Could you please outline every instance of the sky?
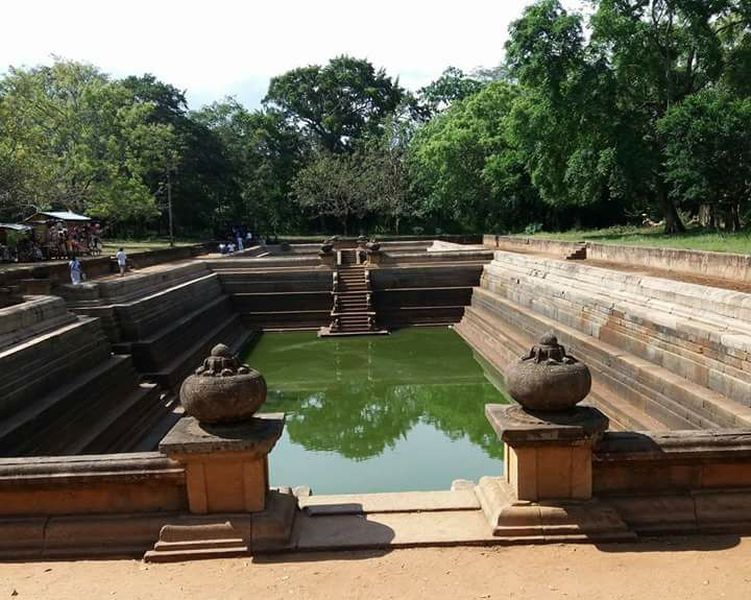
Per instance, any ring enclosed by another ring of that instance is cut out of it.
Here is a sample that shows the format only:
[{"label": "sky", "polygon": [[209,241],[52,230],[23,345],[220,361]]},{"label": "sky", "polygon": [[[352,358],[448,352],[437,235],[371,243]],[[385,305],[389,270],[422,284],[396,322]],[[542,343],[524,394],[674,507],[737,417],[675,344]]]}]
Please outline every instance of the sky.
[{"label": "sky", "polygon": [[346,54],[367,59],[400,81],[403,86],[415,90],[435,80],[449,64],[467,71],[480,67],[494,67],[501,62],[509,23],[519,17],[530,0],[379,0],[373,3],[354,0],[269,0],[262,2],[246,0],[176,1],[170,0],[131,0],[124,2],[77,0],[7,0],[3,4],[0,43],[0,73],[10,66],[25,67],[51,63],[54,56],[91,63],[116,77],[148,73],[187,92],[190,109],[233,95],[251,109],[259,106],[271,77],[296,67],[311,64],[324,64],[335,55]]}]

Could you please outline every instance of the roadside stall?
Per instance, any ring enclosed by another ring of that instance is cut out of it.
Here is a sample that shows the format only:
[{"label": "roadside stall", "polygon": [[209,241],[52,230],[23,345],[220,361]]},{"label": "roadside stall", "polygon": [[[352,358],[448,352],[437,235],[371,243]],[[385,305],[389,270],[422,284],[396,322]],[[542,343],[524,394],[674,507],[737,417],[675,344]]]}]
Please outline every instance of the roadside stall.
[{"label": "roadside stall", "polygon": [[0,223],[0,262],[6,263],[13,262],[35,260],[33,243],[31,239],[33,231],[31,227],[25,224],[7,223]]},{"label": "roadside stall", "polygon": [[99,224],[95,223],[88,217],[68,211],[40,211],[26,219],[25,223],[33,227],[33,239],[40,249],[44,259],[62,259],[74,256],[91,255],[95,256],[101,254],[101,230]]}]

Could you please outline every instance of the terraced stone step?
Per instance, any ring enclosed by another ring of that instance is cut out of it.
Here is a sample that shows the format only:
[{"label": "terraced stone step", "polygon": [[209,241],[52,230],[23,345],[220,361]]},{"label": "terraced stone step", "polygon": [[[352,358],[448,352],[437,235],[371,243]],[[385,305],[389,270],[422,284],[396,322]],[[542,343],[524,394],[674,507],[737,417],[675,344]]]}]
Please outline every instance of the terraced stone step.
[{"label": "terraced stone step", "polygon": [[7,456],[33,454],[48,454],[65,451],[79,440],[93,421],[111,409],[115,409],[123,397],[128,395],[136,386],[130,358],[125,356],[114,356],[69,380],[61,382],[58,386],[31,403],[25,408],[4,419],[0,427],[0,453]]},{"label": "terraced stone step", "polygon": [[739,320],[730,320],[720,316],[712,317],[710,307],[704,312],[623,292],[613,291],[604,282],[607,278],[601,277],[599,286],[590,282],[558,277],[554,272],[536,271],[515,275],[513,270],[507,272],[498,264],[494,264],[483,278],[483,285],[516,303],[620,347],[666,368],[678,375],[741,402],[751,402],[751,365],[747,348],[751,346],[751,338],[742,333],[749,325]]},{"label": "terraced stone step", "polygon": [[551,328],[556,331],[564,344],[570,346],[571,352],[583,359],[594,372],[596,381],[612,391],[624,401],[630,402],[642,410],[674,428],[702,428],[748,426],[751,422],[751,410],[717,393],[690,382],[658,366],[546,317],[528,310],[484,289],[475,289],[472,308],[467,310],[467,315],[483,311],[503,323],[510,324],[525,332],[532,340]]}]

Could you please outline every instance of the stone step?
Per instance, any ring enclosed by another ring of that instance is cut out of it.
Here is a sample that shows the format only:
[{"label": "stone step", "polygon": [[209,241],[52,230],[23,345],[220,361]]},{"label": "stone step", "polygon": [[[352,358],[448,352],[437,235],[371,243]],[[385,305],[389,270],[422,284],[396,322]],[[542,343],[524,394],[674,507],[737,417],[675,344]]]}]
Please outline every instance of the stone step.
[{"label": "stone step", "polygon": [[11,306],[0,308],[0,351],[5,350],[24,341],[77,321],[75,315],[68,311],[64,301],[60,298],[52,296],[27,296],[18,304]]},{"label": "stone step", "polygon": [[108,398],[115,402],[119,401],[121,395],[134,386],[135,380],[127,377],[118,377],[124,365],[129,367],[130,359],[124,356],[112,356],[109,360],[101,362],[77,377],[54,388],[23,409],[4,419],[0,427],[0,453],[7,456],[18,455],[29,453],[46,454],[45,448],[60,443],[77,435],[67,421],[81,417],[84,421],[93,419],[88,406],[99,398]]},{"label": "stone step", "polygon": [[93,366],[107,360],[110,355],[110,350],[97,319],[79,318],[73,323],[35,337],[0,352],[0,372],[4,375],[0,384],[0,416],[12,415],[18,410],[22,410],[31,402],[51,389],[59,387],[60,383],[70,381]]},{"label": "stone step", "polygon": [[212,347],[218,343],[226,343],[235,353],[239,353],[254,333],[243,326],[238,316],[231,314],[214,327],[210,335],[197,337],[195,341],[187,347],[180,345],[181,351],[175,352],[169,362],[163,364],[160,369],[144,374],[147,378],[158,383],[166,389],[176,390],[185,378],[200,365],[202,361],[209,353]]},{"label": "stone step", "polygon": [[[576,326],[583,331],[636,353],[702,385],[722,385],[723,381],[737,380],[734,393],[719,386],[716,391],[733,395],[739,400],[751,394],[751,388],[745,387],[743,382],[750,375],[743,375],[746,369],[751,376],[751,362],[746,365],[729,354],[716,348],[698,345],[688,333],[684,334],[645,319],[634,319],[615,310],[606,320],[596,312],[570,305],[562,300],[548,299],[539,302],[539,292],[526,294],[518,291],[512,297],[515,302],[526,305],[533,301],[537,310],[550,315],[554,314],[559,321]],[[709,375],[717,372],[724,373],[725,380],[717,379],[710,381]]]},{"label": "stone step", "polygon": [[[643,403],[642,410],[663,420],[673,415],[691,427],[710,428],[718,426],[741,426],[745,423],[751,424],[751,410],[717,393],[692,383],[658,366],[540,315],[532,313],[482,289],[477,289],[473,298],[473,309],[486,310],[493,314],[503,314],[503,320],[519,324],[534,337],[551,328],[563,338],[562,342],[572,346],[572,353],[578,353],[593,370],[601,373],[608,378],[607,385],[627,401]],[[666,409],[670,414],[662,413]]]},{"label": "stone step", "polygon": [[698,318],[678,322],[674,315],[661,316],[656,310],[641,313],[626,301],[615,304],[610,298],[610,308],[605,305],[601,311],[585,297],[579,302],[582,293],[578,282],[567,281],[568,290],[564,297],[556,293],[544,283],[535,282],[534,288],[524,280],[512,286],[496,286],[492,288],[520,305],[534,306],[534,310],[550,316],[563,323],[574,326],[586,333],[593,335],[660,365],[685,378],[742,402],[751,397],[751,362],[734,357],[727,346],[719,347],[707,339],[704,346],[699,345],[696,337]]},{"label": "stone step", "polygon": [[130,441],[135,440],[144,435],[148,431],[137,428],[144,414],[151,414],[155,406],[160,408],[160,389],[154,384],[142,383],[127,396],[115,405],[105,406],[97,418],[87,427],[85,435],[78,436],[75,444],[65,451],[66,454],[99,454],[118,451],[118,442],[125,438]]},{"label": "stone step", "polygon": [[109,429],[107,437],[98,452],[106,453],[145,452],[157,450],[159,442],[180,417],[182,413],[179,409],[179,402],[175,394],[165,394],[155,385],[156,392],[153,397],[142,400],[134,410],[129,410],[124,419],[119,420]]},{"label": "stone step", "polygon": [[[496,378],[496,373],[503,374],[508,364],[527,354],[531,346],[538,340],[505,321],[501,323],[492,318],[483,318],[481,314],[470,307],[461,322],[454,328],[495,370],[487,376],[493,382]],[[665,424],[626,402],[621,401],[594,378],[591,392],[583,403],[600,408],[610,419],[610,430],[661,430],[666,428]]]}]

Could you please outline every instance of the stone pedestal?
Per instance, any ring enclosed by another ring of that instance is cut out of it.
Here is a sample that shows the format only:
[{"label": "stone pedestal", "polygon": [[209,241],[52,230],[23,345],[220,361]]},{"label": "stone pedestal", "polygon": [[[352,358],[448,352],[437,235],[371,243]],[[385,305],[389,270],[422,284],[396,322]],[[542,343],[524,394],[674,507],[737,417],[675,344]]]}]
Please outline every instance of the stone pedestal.
[{"label": "stone pedestal", "polygon": [[253,512],[264,510],[268,488],[268,454],[282,434],[284,423],[284,413],[261,414],[243,422],[224,425],[213,425],[200,424],[194,417],[183,417],[160,443],[159,450],[169,457],[185,465],[189,511],[194,514]]},{"label": "stone pedestal", "polygon": [[495,536],[528,541],[549,541],[553,539],[585,539],[612,540],[631,539],[635,536],[622,521],[616,510],[592,498],[592,447],[608,426],[608,418],[596,408],[578,407],[562,412],[540,413],[527,411],[517,404],[509,405],[486,405],[486,416],[504,445],[506,467],[504,477],[483,477],[475,490]]},{"label": "stone pedestal", "polygon": [[498,437],[503,442],[506,460],[506,481],[513,489],[518,500],[534,501],[560,499],[589,500],[592,494],[592,473],[591,464],[593,443],[607,429],[609,422],[607,417],[597,409],[589,407],[576,407],[568,411],[551,413],[531,413],[517,405],[487,405],[486,415]]},{"label": "stone pedestal", "polygon": [[284,548],[288,544],[297,508],[296,499],[289,489],[269,490],[267,456],[281,435],[284,425],[284,413],[260,414],[243,422],[219,425],[200,424],[194,417],[183,417],[160,443],[160,451],[185,466],[189,514],[179,515],[164,524],[153,550],[146,553],[145,560],[155,562],[172,562],[199,558],[235,556]]}]

